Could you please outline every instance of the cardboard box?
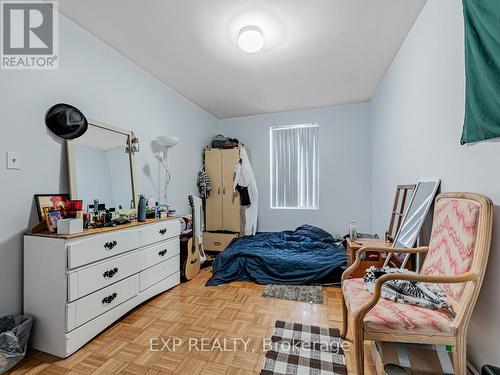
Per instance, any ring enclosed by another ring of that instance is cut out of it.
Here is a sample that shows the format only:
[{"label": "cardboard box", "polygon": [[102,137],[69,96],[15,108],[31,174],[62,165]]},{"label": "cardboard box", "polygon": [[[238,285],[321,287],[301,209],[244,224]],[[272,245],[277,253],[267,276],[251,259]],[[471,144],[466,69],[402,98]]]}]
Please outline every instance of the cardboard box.
[{"label": "cardboard box", "polygon": [[385,342],[378,342],[372,342],[372,348],[371,352],[377,371],[377,375],[386,375],[386,365],[393,364],[404,368],[408,374],[415,375],[437,375],[441,374],[446,375],[450,375],[454,374],[452,353],[448,351],[448,347],[441,345],[413,344],[408,344]]}]

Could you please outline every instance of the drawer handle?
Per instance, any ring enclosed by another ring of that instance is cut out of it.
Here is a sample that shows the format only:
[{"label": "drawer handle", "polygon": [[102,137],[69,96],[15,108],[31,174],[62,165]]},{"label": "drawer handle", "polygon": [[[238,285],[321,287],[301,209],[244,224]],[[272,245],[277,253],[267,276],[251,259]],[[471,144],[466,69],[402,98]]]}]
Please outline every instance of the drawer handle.
[{"label": "drawer handle", "polygon": [[164,250],[159,251],[158,255],[161,256],[165,256],[167,252],[167,249],[162,249]]},{"label": "drawer handle", "polygon": [[214,241],[214,245],[219,246],[221,245],[221,242],[219,241]]},{"label": "drawer handle", "polygon": [[103,275],[104,278],[111,278],[118,272],[118,268],[116,267],[114,268],[104,272]]},{"label": "drawer handle", "polygon": [[165,228],[163,228],[159,230],[159,232],[161,235],[165,235],[167,231],[167,229]]},{"label": "drawer handle", "polygon": [[117,293],[116,292],[114,293],[113,294],[103,298],[102,301],[103,304],[109,304],[117,297]]},{"label": "drawer handle", "polygon": [[105,243],[104,246],[106,249],[110,250],[114,248],[117,244],[117,241],[112,241]]}]

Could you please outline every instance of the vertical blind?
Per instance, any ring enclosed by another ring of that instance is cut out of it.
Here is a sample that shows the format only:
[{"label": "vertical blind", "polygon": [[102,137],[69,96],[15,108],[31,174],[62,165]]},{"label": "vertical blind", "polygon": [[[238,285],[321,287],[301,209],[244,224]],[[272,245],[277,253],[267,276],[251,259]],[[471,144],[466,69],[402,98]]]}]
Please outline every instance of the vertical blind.
[{"label": "vertical blind", "polygon": [[319,193],[319,125],[314,124],[299,125],[270,128],[271,186],[271,208],[318,209]]}]

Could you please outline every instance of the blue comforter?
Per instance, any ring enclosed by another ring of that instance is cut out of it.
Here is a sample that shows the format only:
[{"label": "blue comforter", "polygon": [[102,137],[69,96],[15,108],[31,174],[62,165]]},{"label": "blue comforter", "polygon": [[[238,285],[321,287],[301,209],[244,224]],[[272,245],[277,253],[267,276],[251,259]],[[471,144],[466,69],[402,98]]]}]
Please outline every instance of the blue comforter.
[{"label": "blue comforter", "polygon": [[238,280],[243,281],[250,281],[260,284],[301,284],[339,282],[342,271],[341,267],[346,264],[346,258],[344,246],[336,243],[330,234],[319,228],[308,225],[302,225],[294,231],[288,231],[273,233],[260,233],[254,236],[242,237],[234,240],[223,252],[218,255],[213,264],[213,275],[207,283],[208,286],[215,286]]}]

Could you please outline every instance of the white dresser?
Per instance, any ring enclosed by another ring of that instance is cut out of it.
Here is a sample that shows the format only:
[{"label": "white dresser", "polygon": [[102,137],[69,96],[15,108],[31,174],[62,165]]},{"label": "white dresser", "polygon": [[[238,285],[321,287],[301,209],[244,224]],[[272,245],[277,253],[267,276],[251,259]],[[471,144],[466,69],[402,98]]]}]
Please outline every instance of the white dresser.
[{"label": "white dresser", "polygon": [[180,280],[180,222],[176,219],[170,220],[154,220],[143,223],[132,223],[122,227],[86,231],[81,234],[65,236],[37,235],[24,235],[24,313],[31,315],[35,318],[30,344],[35,349],[61,357],[69,356],[128,311],[146,300],[179,284]]}]

